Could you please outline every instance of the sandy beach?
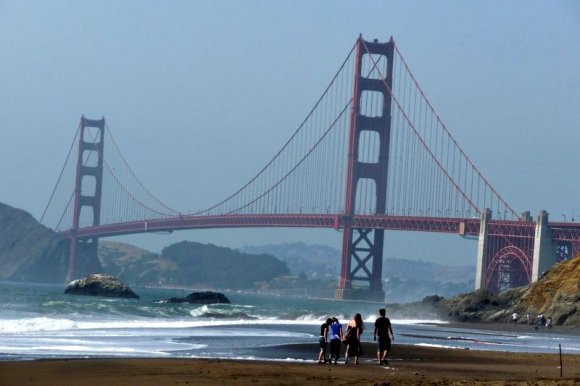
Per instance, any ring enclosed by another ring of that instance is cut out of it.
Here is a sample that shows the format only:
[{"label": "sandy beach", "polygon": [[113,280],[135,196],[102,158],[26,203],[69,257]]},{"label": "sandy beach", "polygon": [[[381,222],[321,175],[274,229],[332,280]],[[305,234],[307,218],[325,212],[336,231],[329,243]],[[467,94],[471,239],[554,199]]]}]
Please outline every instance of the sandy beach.
[{"label": "sandy beach", "polygon": [[[173,385],[318,385],[322,384],[343,385],[458,385],[475,384],[508,385],[580,385],[580,355],[563,354],[563,378],[560,378],[559,358],[557,354],[528,354],[466,350],[453,350],[429,347],[394,345],[389,367],[378,366],[374,360],[375,345],[367,341],[364,345],[365,354],[360,364],[318,365],[312,362],[268,361],[245,361],[210,359],[78,359],[56,360],[14,361],[0,362],[0,385],[6,386],[15,385]],[[287,345],[262,349],[288,353],[311,352],[314,358],[317,345]]]}]

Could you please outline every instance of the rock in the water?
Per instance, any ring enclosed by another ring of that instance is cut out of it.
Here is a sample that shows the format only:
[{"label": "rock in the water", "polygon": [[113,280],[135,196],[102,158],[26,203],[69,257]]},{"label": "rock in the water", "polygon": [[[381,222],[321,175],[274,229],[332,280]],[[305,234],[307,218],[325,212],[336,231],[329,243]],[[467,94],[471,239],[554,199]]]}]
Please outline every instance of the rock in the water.
[{"label": "rock in the water", "polygon": [[180,298],[174,297],[166,300],[167,303],[183,303],[206,304],[215,304],[222,303],[229,304],[230,302],[228,298],[224,294],[210,291],[205,291],[203,292],[194,292],[190,294],[184,298]]},{"label": "rock in the water", "polygon": [[65,290],[65,294],[109,297],[132,298],[139,298],[139,296],[131,289],[123,284],[119,279],[109,275],[103,274],[92,274],[83,279],[78,279],[73,281],[68,284]]}]

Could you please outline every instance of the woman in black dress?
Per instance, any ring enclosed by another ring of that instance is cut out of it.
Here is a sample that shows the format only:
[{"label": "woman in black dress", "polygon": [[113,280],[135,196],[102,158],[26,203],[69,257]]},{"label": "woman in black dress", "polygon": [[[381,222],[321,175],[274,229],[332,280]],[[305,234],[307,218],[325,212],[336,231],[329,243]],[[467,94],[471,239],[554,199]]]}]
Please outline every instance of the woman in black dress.
[{"label": "woman in black dress", "polygon": [[363,333],[364,327],[361,314],[357,313],[352,320],[348,323],[347,332],[347,348],[345,356],[345,364],[347,364],[349,357],[354,357],[355,361],[355,364],[358,364],[359,358],[362,354],[360,342],[360,337]]}]

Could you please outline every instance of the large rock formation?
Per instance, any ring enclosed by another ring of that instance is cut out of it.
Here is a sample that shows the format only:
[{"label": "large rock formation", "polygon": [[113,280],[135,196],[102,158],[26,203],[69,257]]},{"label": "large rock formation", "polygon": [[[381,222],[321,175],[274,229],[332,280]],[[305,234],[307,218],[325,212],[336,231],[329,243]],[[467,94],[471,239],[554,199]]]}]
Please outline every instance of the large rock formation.
[{"label": "large rock formation", "polygon": [[93,296],[113,297],[128,298],[140,298],[137,294],[118,279],[112,276],[104,274],[92,274],[83,279],[78,279],[69,283],[65,289],[65,294]]},{"label": "large rock formation", "polygon": [[0,280],[24,281],[54,283],[64,283],[67,269],[67,260],[68,242],[58,239],[56,233],[40,224],[28,212],[0,203]]},{"label": "large rock formation", "polygon": [[510,322],[514,311],[520,316],[519,323],[526,323],[525,315],[529,315],[531,323],[536,320],[537,315],[543,314],[547,317],[551,316],[555,325],[580,326],[580,255],[571,260],[554,265],[541,279],[529,286],[511,289],[501,293],[496,294],[481,290],[447,299],[437,296],[426,297],[423,301],[402,306],[389,307],[392,314],[419,317],[435,317],[463,322]]},{"label": "large rock formation", "polygon": [[224,294],[210,291],[205,291],[203,292],[194,292],[190,294],[184,298],[180,298],[174,297],[166,300],[167,303],[182,303],[205,304],[221,304],[219,303],[229,304],[230,302],[228,298]]}]

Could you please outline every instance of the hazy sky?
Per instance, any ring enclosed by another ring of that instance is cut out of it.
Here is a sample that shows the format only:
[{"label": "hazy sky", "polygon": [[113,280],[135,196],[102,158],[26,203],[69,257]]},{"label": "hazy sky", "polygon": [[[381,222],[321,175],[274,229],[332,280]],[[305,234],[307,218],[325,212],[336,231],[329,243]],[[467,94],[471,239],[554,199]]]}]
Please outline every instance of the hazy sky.
[{"label": "hazy sky", "polygon": [[[39,218],[51,192],[82,114],[93,119],[104,115],[124,155],[144,184],[169,206],[184,211],[203,208],[234,191],[256,173],[286,141],[315,102],[360,33],[368,40],[386,41],[392,35],[428,97],[461,146],[504,198],[518,211],[547,209],[552,221],[580,217],[580,2],[574,1],[75,1],[0,1],[0,201],[28,211]],[[186,239],[233,247],[255,244],[303,241],[340,247],[342,234],[333,230],[222,230],[175,232],[171,235],[144,235],[121,238],[157,252],[168,244]],[[448,235],[387,233],[386,256],[468,264],[475,263],[475,242]]]}]

